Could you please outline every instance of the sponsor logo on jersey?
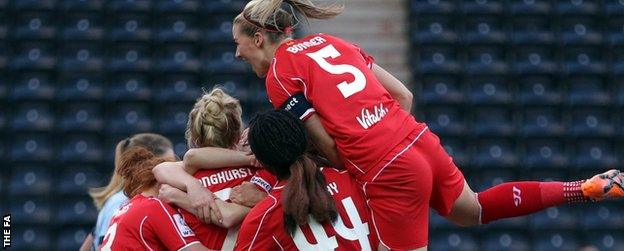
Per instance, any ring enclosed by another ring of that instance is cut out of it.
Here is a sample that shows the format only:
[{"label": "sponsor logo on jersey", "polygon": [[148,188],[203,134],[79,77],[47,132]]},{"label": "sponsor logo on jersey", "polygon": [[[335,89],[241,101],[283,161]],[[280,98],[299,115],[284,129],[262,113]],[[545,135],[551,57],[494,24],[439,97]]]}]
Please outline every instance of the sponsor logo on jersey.
[{"label": "sponsor logo on jersey", "polygon": [[268,192],[270,192],[272,188],[272,187],[268,182],[261,178],[257,176],[255,176],[251,178],[250,182],[253,184],[257,185],[261,187]]},{"label": "sponsor logo on jersey", "polygon": [[228,182],[236,179],[240,179],[252,175],[252,170],[249,168],[240,168],[236,169],[232,169],[221,171],[217,173],[207,176],[201,177],[199,180],[204,187],[208,187],[212,185]]},{"label": "sponsor logo on jersey", "polygon": [[307,49],[312,47],[320,45],[326,42],[326,40],[320,36],[316,36],[308,41],[298,43],[288,47],[286,50],[290,52],[295,54],[299,52]]},{"label": "sponsor logo on jersey", "polygon": [[384,107],[382,103],[378,104],[380,105],[373,106],[372,113],[369,109],[365,108],[364,107],[361,111],[361,115],[357,117],[356,118],[359,124],[365,129],[367,129],[371,127],[375,124],[382,120],[387,114],[389,110],[389,109]]},{"label": "sponsor logo on jersey", "polygon": [[173,217],[176,225],[181,235],[184,237],[194,236],[195,235],[191,228],[189,227],[183,219],[180,214],[174,214]]}]

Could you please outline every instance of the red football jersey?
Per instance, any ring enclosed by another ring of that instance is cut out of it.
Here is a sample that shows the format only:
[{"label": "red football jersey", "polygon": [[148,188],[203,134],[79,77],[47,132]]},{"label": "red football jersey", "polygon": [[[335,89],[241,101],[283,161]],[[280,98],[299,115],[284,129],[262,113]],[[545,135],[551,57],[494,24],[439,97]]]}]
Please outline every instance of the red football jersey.
[{"label": "red football jersey", "polygon": [[[265,182],[270,190],[276,178],[262,169],[257,171],[249,167],[228,167],[230,168],[210,169],[202,169],[193,174],[204,186],[222,200],[228,201],[232,188],[240,184],[244,181],[249,181],[253,179],[261,180]],[[238,228],[225,229],[211,224],[205,224],[194,215],[181,209],[184,219],[193,230],[198,238],[205,247],[216,250],[233,250],[238,232]]]},{"label": "red football jersey", "polygon": [[391,149],[414,130],[425,126],[417,123],[411,114],[400,108],[399,104],[384,88],[371,70],[374,59],[356,45],[326,34],[314,34],[303,38],[289,41],[279,46],[272,61],[266,79],[266,88],[269,99],[275,108],[285,107],[297,103],[296,99],[284,104],[292,96],[302,93],[312,106],[300,119],[304,120],[314,112],[318,114],[325,129],[334,139],[341,154],[345,159],[345,166],[354,174],[365,174]]},{"label": "red football jersey", "polygon": [[328,223],[320,224],[311,218],[308,225],[297,228],[294,234],[290,235],[284,227],[283,210],[281,198],[283,187],[283,182],[272,190],[269,196],[254,207],[249,213],[242,224],[236,244],[235,250],[375,250],[378,244],[376,233],[373,230],[370,221],[370,215],[364,197],[355,180],[345,171],[341,171],[331,168],[323,168],[322,171],[326,178],[328,191],[332,194],[339,216],[333,224]]},{"label": "red football jersey", "polygon": [[180,214],[176,209],[154,197],[146,197],[140,194],[134,197],[116,213],[111,220],[111,224],[105,236],[100,250],[104,251],[115,250],[179,250],[191,245],[200,243],[191,229],[185,222]]}]

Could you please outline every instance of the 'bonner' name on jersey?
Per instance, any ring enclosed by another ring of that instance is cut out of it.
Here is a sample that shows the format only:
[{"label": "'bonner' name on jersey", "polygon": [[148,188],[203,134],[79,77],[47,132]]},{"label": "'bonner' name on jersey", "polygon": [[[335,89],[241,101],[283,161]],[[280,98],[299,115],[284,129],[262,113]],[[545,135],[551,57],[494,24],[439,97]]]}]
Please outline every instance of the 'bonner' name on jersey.
[{"label": "'bonner' name on jersey", "polygon": [[205,188],[215,184],[224,183],[232,180],[244,178],[253,174],[252,170],[249,168],[240,168],[236,169],[231,169],[218,172],[209,176],[205,176],[200,178],[199,180]]},{"label": "'bonner' name on jersey", "polygon": [[381,102],[378,106],[373,106],[374,110],[372,114],[367,108],[363,108],[361,111],[361,116],[356,118],[359,123],[364,129],[368,129],[369,128],[383,119],[388,112],[388,108],[385,108]]},{"label": "'bonner' name on jersey", "polygon": [[323,38],[318,36],[313,38],[308,41],[303,42],[292,45],[286,49],[288,51],[292,53],[296,53],[312,47],[320,45],[326,42],[327,41]]}]

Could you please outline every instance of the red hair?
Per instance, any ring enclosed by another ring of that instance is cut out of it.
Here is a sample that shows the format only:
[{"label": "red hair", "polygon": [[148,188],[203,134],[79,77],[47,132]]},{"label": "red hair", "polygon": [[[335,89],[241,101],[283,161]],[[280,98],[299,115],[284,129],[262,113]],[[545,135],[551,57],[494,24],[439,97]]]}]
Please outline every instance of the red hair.
[{"label": "red hair", "polygon": [[157,157],[150,151],[142,147],[132,147],[122,154],[120,158],[120,164],[117,170],[118,174],[125,179],[123,187],[124,193],[131,198],[140,193],[155,186],[157,182],[151,170],[157,165],[163,162],[170,161],[175,161],[174,159],[165,157]]}]

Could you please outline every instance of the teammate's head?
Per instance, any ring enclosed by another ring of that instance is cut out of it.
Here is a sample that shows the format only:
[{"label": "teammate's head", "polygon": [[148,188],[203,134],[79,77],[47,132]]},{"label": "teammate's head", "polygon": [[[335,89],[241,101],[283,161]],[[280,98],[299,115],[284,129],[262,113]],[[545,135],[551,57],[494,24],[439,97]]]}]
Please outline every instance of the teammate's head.
[{"label": "teammate's head", "polygon": [[247,4],[242,12],[234,19],[232,32],[234,40],[237,44],[236,57],[240,58],[250,64],[257,75],[261,77],[265,76],[268,70],[276,45],[281,43],[284,39],[292,37],[293,29],[300,23],[298,18],[328,19],[341,13],[344,7],[343,5],[334,3],[324,6],[317,6],[309,0],[252,0]]},{"label": "teammate's head", "polygon": [[242,132],[242,110],[239,101],[229,95],[219,88],[215,88],[208,93],[204,93],[197,101],[189,114],[189,118],[186,130],[186,137],[189,148],[206,147],[210,147],[233,148],[238,141]]},{"label": "teammate's head", "polygon": [[98,209],[101,209],[106,200],[119,191],[123,186],[124,182],[120,175],[116,173],[120,165],[120,156],[130,148],[137,146],[143,147],[147,149],[157,156],[174,156],[173,147],[171,141],[162,135],[150,133],[141,133],[122,140],[116,145],[115,152],[115,162],[114,160],[115,169],[108,185],[104,187],[90,189],[89,193]]},{"label": "teammate's head", "polygon": [[333,221],[337,215],[334,202],[327,190],[325,178],[314,161],[305,154],[307,147],[306,132],[302,123],[289,112],[278,110],[257,115],[250,123],[249,144],[256,157],[264,166],[270,172],[277,176],[279,180],[288,180],[283,192],[282,202],[284,210],[285,227],[292,233],[297,225],[307,224],[310,213],[319,223]]},{"label": "teammate's head", "polygon": [[116,172],[125,180],[123,187],[123,191],[128,197],[132,197],[146,190],[153,188],[157,183],[152,171],[155,166],[163,162],[170,161],[174,161],[175,159],[173,155],[165,155],[159,157],[149,150],[143,147],[137,146],[130,148],[121,155],[120,160],[120,165]]}]

